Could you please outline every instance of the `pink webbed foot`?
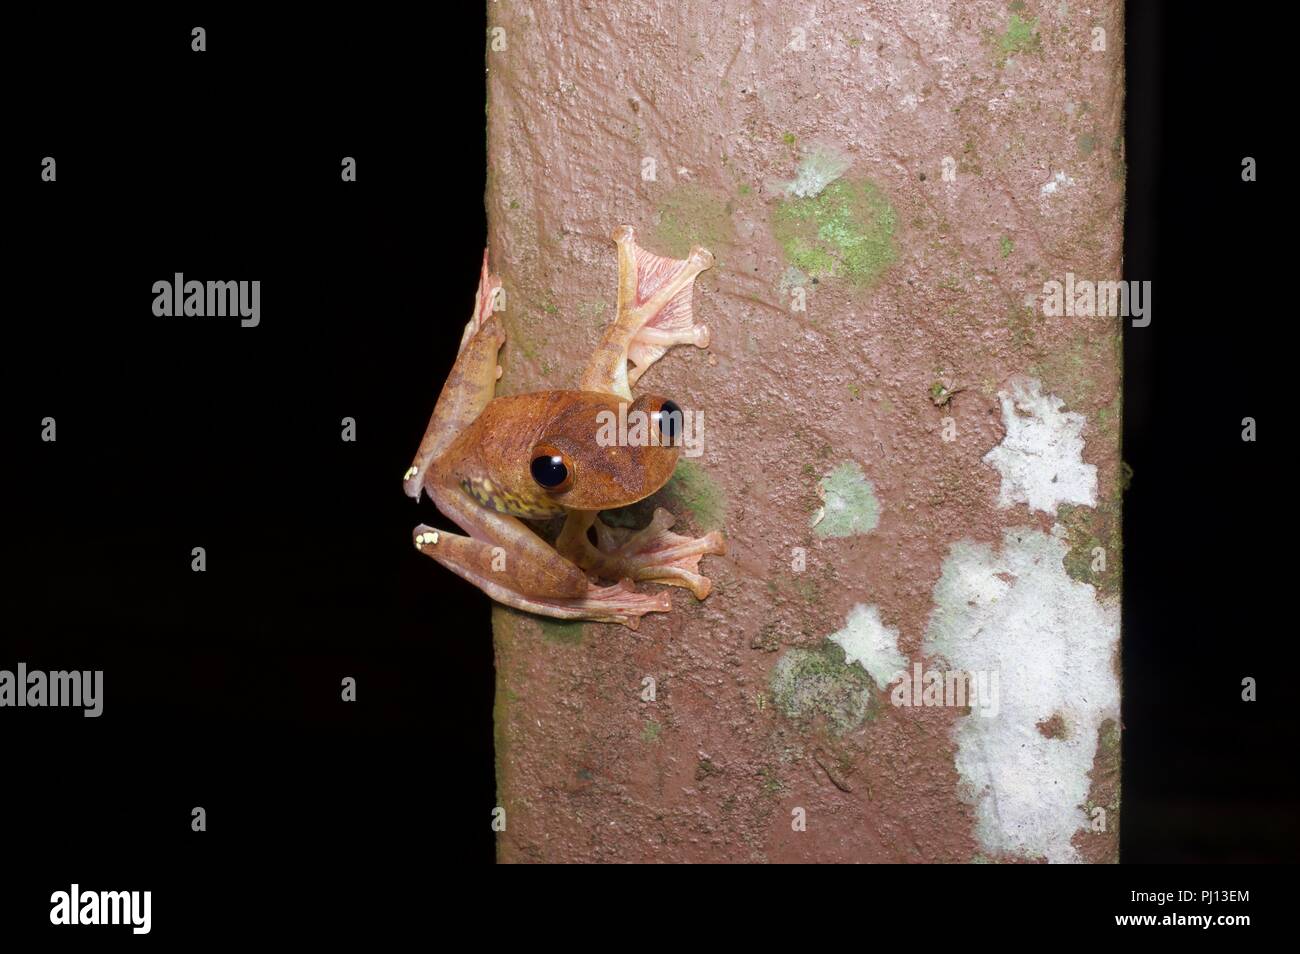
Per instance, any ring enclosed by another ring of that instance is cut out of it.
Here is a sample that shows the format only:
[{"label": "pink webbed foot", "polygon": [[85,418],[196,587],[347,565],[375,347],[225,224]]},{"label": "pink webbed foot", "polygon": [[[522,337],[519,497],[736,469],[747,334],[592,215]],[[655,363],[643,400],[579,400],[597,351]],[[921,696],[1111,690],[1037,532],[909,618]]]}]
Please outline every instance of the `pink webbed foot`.
[{"label": "pink webbed foot", "polygon": [[700,538],[691,538],[669,531],[676,518],[667,509],[657,508],[648,527],[639,530],[611,527],[598,520],[594,523],[602,562],[615,567],[619,573],[632,579],[688,588],[697,599],[704,600],[711,591],[711,580],[699,573],[699,561],[704,554],[723,555],[726,551],[725,541],[721,533],[713,531]]},{"label": "pink webbed foot", "polygon": [[686,259],[671,259],[650,252],[636,244],[634,229],[623,225],[613,235],[618,251],[619,278],[616,316],[593,355],[581,379],[581,389],[617,395],[632,400],[630,388],[654,363],[676,345],[708,346],[709,334],[706,327],[695,322],[692,307],[694,278],[713,265],[713,255],[701,246],[692,247]]},{"label": "pink webbed foot", "polygon": [[636,245],[633,229],[624,226],[615,236],[617,242],[630,244],[636,265],[637,283],[637,304],[643,306],[665,290],[672,290],[671,296],[660,309],[646,308],[651,317],[636,332],[628,347],[628,360],[633,365],[628,372],[629,384],[634,385],[644,372],[675,345],[690,345],[707,349],[710,339],[708,328],[695,322],[692,305],[694,276],[712,266],[714,256],[707,250],[698,246],[692,248],[686,260],[675,260],[654,254]]}]

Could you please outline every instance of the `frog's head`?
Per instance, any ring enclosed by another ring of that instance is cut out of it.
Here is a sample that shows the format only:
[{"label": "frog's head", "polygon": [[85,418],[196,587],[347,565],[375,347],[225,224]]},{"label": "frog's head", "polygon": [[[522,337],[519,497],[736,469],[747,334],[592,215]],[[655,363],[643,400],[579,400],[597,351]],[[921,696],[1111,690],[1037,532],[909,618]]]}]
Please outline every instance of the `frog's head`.
[{"label": "frog's head", "polygon": [[567,509],[586,510],[614,509],[636,503],[660,489],[672,474],[680,455],[683,431],[683,414],[677,403],[658,395],[640,395],[630,404],[612,395],[582,394],[583,398],[558,408],[530,449],[527,472],[535,487],[553,502]]}]

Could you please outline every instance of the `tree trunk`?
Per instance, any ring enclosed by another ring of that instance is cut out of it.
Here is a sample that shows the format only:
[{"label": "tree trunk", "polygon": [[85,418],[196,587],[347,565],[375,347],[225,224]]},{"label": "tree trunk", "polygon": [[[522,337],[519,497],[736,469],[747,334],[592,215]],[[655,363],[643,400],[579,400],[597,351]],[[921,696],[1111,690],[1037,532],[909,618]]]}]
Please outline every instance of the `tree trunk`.
[{"label": "tree trunk", "polygon": [[1124,183],[1122,5],[1116,0],[889,4],[613,0],[609,3],[502,0],[489,4],[488,205],[491,259],[506,288],[503,394],[572,386],[614,310],[616,226],[633,225],[644,248],[680,259],[697,243],[717,257],[695,283],[695,315],[713,333],[709,349],[676,348],[646,375],[644,386],[704,415],[703,456],[683,462],[666,488],[626,516],[644,522],[662,504],[693,534],[721,528],[730,551],[700,564],[716,586],[703,603],[674,588],[672,613],[646,616],[637,632],[619,625],[561,623],[495,608],[500,861],[1116,861],[1119,818],[1120,359],[1122,321],[1092,283],[1120,280]]}]

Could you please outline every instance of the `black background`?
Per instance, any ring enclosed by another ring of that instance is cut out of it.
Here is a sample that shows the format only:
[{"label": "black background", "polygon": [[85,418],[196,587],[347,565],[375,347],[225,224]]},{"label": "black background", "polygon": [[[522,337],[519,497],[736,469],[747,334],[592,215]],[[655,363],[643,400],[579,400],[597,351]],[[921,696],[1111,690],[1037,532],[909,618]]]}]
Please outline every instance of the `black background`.
[{"label": "black background", "polygon": [[[34,25],[20,43],[50,81],[28,80],[10,146],[10,279],[4,383],[5,616],[0,668],[104,670],[105,710],[98,720],[67,710],[5,709],[1,732],[12,762],[4,797],[28,838],[64,859],[59,877],[121,881],[124,864],[156,884],[158,871],[222,865],[246,854],[296,868],[397,851],[413,861],[493,862],[492,643],[487,598],[415,551],[409,534],[420,521],[445,525],[427,499],[417,506],[400,487],[472,307],[486,228],[483,24],[407,18],[239,22],[190,16]],[[152,284],[179,272],[198,280],[261,279],[261,325],[242,329],[237,319],[163,319],[152,316]],[[58,182],[42,184],[29,170],[47,154],[57,157]],[[195,21],[208,27],[208,53],[189,50]],[[207,809],[207,836],[191,832],[192,807]],[[341,157],[357,158],[358,182],[341,182]],[[39,441],[40,420],[57,418],[57,443]],[[340,701],[343,677],[358,680],[358,702]],[[207,572],[191,572],[192,547],[206,547]],[[357,442],[341,441],[343,417],[357,419]]]},{"label": "black background", "polygon": [[[470,311],[485,232],[484,12],[472,4],[462,13],[326,16],[283,23],[200,14],[73,19],[14,25],[5,178],[8,259],[3,383],[4,607],[0,668],[105,670],[105,715],[85,720],[77,711],[6,709],[0,717],[7,843],[16,851],[50,858],[54,888],[74,880],[160,888],[164,871],[191,878],[232,863],[271,873],[324,868],[362,879],[399,861],[417,871],[493,861],[492,658],[487,599],[409,546],[410,528],[421,521],[447,526],[427,501],[416,506],[399,489]],[[1125,330],[1125,456],[1135,475],[1125,501],[1123,860],[1128,861],[1295,861],[1298,853],[1289,670],[1295,627],[1267,612],[1285,570],[1267,540],[1288,535],[1292,507],[1280,474],[1281,325],[1291,318],[1270,299],[1281,262],[1268,228],[1285,181],[1258,24],[1129,3],[1126,277],[1154,282],[1152,326]],[[262,326],[244,330],[235,319],[154,319],[151,284],[178,271],[195,280],[262,280]],[[47,915],[50,883],[31,881],[35,910]],[[1244,155],[1259,159],[1261,182],[1240,182]],[[191,53],[189,29],[207,26],[208,53]],[[1240,703],[1240,680],[1258,678],[1260,702]],[[38,181],[44,155],[58,158],[58,183]],[[1260,442],[1240,441],[1243,416],[1259,420]],[[340,182],[341,157],[357,158],[358,183]],[[58,443],[38,440],[42,417],[57,418]],[[342,677],[358,679],[358,703],[340,702]],[[190,810],[207,809],[208,833],[190,832]],[[206,547],[208,571],[191,572],[191,547]],[[357,419],[357,442],[340,440],[343,416]]]}]

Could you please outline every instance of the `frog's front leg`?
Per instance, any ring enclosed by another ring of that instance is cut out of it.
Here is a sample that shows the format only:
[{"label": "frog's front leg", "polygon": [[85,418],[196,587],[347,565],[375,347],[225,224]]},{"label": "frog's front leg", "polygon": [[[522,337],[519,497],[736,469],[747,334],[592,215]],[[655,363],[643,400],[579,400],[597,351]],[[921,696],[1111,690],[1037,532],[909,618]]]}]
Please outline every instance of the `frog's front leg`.
[{"label": "frog's front leg", "polygon": [[587,575],[516,518],[483,508],[435,466],[426,487],[441,512],[469,533],[470,537],[420,526],[413,533],[416,548],[475,585],[496,601],[521,610],[556,618],[621,623],[635,629],[641,616],[651,612],[667,612],[672,608],[666,593],[650,595],[637,592],[625,579],[612,586],[600,586],[588,580]]},{"label": "frog's front leg", "polygon": [[[676,517],[665,509],[657,508],[649,525],[641,530],[611,527],[599,520],[595,511],[571,511],[557,541],[558,551],[588,572],[607,579],[631,579],[688,588],[698,600],[706,599],[711,589],[711,581],[698,572],[699,559],[706,554],[722,555],[726,553],[725,540],[716,530],[696,539],[669,532]],[[593,546],[588,537],[588,530],[594,525],[599,546]]]},{"label": "frog's front leg", "polygon": [[493,397],[496,383],[502,372],[496,356],[505,341],[504,327],[495,312],[503,282],[488,268],[488,250],[485,248],[473,314],[464,329],[455,363],[440,393],[433,413],[413,462],[404,476],[404,489],[407,495],[418,500],[425,482],[426,473],[434,461],[477,416]]},{"label": "frog's front leg", "polygon": [[617,247],[619,269],[616,317],[593,354],[581,379],[581,389],[618,395],[632,401],[630,388],[649,367],[675,345],[684,343],[706,348],[710,339],[707,328],[694,322],[692,307],[693,282],[697,275],[713,265],[713,254],[699,246],[693,247],[685,260],[675,260],[656,255],[640,247],[630,226],[622,226],[612,235]]}]

